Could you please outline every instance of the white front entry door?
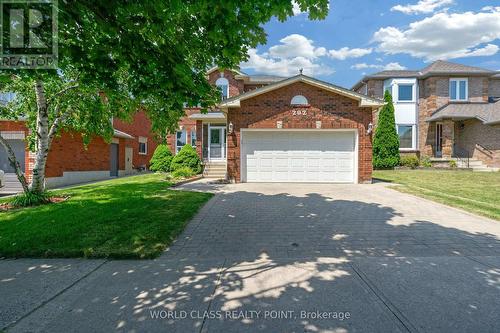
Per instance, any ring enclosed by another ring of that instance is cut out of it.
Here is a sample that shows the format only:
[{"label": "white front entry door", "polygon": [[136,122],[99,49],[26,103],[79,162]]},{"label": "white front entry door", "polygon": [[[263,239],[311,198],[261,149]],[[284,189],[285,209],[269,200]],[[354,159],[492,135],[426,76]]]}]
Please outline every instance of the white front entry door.
[{"label": "white front entry door", "polygon": [[316,131],[243,131],[241,141],[242,161],[242,181],[253,182],[321,182],[344,183],[355,183],[356,167],[356,131],[326,131],[318,130]]},{"label": "white front entry door", "polygon": [[209,160],[225,160],[226,156],[226,127],[222,127],[216,126],[218,127],[209,126]]}]

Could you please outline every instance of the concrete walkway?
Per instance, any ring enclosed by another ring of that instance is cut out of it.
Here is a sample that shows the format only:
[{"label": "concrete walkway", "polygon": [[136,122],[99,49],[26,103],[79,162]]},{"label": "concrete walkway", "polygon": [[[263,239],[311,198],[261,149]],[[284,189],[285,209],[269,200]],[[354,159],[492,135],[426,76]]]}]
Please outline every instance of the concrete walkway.
[{"label": "concrete walkway", "polygon": [[0,261],[0,327],[13,332],[101,332],[118,331],[131,332],[389,332],[497,332],[500,327],[500,223],[385,188],[381,185],[244,184],[230,185],[211,184],[202,181],[185,185],[179,190],[208,190],[217,194],[199,213],[169,250],[159,259],[147,261],[34,260],[30,259]]}]

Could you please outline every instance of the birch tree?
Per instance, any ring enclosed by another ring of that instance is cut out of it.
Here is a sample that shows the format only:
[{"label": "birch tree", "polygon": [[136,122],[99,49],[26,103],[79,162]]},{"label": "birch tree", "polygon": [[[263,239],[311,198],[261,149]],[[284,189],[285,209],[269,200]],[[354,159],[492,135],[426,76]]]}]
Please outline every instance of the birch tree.
[{"label": "birch tree", "polygon": [[[220,93],[207,82],[206,70],[214,65],[224,68],[234,68],[247,59],[248,50],[267,41],[263,25],[274,17],[282,21],[293,15],[294,4],[311,19],[323,19],[328,12],[328,0],[171,0],[167,1],[79,0],[59,1],[58,23],[59,57],[57,70],[13,70],[0,72],[5,79],[0,90],[17,93],[15,100],[1,107],[1,117],[11,119],[24,118],[30,130],[30,149],[36,153],[32,184],[27,183],[6,140],[0,137],[0,144],[4,147],[25,191],[40,192],[44,190],[44,177],[47,158],[53,138],[63,129],[79,130],[88,140],[93,134],[109,138],[113,132],[109,120],[115,114],[125,117],[136,110],[139,104],[147,113],[157,134],[174,131],[180,118],[184,115],[183,105],[201,105],[203,110],[216,105]],[[2,29],[5,34],[10,29]]]}]

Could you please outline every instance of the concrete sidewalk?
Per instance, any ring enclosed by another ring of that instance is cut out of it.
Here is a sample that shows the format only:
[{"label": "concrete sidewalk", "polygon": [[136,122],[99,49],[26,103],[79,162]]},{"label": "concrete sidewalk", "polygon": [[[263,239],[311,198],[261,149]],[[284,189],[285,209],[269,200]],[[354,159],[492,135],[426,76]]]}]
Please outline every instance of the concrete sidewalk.
[{"label": "concrete sidewalk", "polygon": [[156,260],[139,261],[66,260],[25,259],[0,261],[0,327],[10,332],[106,332],[112,331],[141,332],[377,332],[498,332],[500,325],[500,223],[375,185],[238,184],[224,185],[196,182],[179,189],[206,190],[217,194],[190,223],[184,232],[165,254]]}]

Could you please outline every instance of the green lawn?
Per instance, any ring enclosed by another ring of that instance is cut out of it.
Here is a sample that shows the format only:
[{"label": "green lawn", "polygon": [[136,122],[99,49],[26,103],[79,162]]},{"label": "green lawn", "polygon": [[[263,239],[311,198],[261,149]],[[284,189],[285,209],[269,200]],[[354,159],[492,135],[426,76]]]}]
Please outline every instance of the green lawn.
[{"label": "green lawn", "polygon": [[150,174],[119,179],[53,192],[58,195],[69,195],[70,199],[65,202],[5,212],[0,212],[0,257],[100,257],[123,258],[152,258],[158,256],[184,228],[187,222],[212,195],[203,193],[176,191],[168,189],[170,184],[160,175]]},{"label": "green lawn", "polygon": [[387,171],[374,171],[373,177],[378,179],[404,185],[393,187],[399,191],[409,193],[462,209],[488,217],[495,219],[500,220],[500,172],[493,172],[485,173],[481,172],[437,170],[401,170]]}]

